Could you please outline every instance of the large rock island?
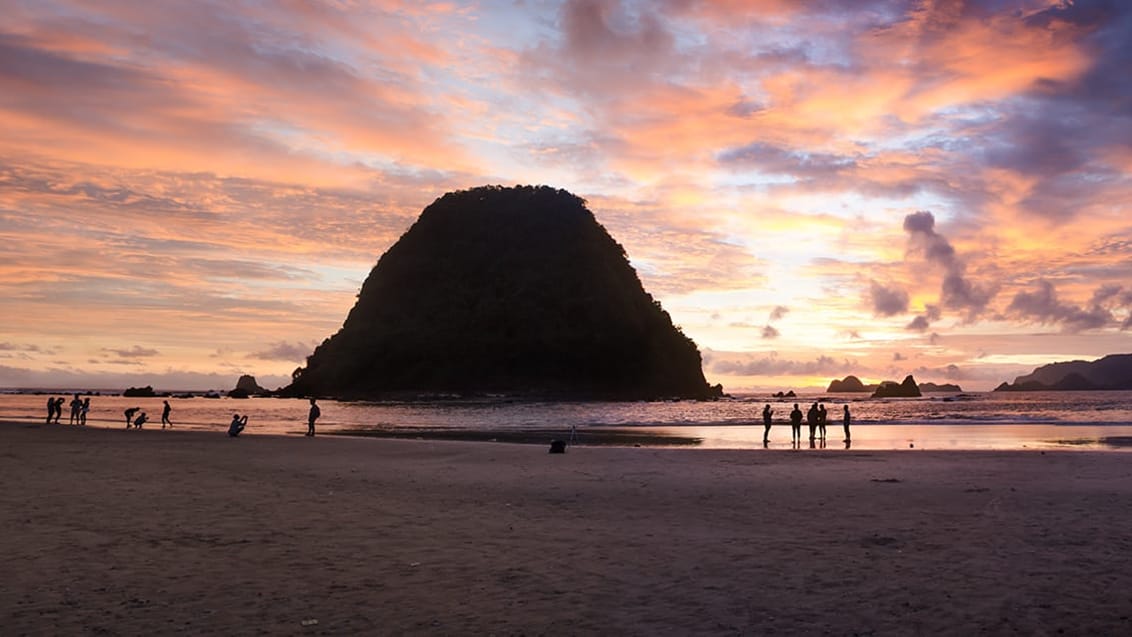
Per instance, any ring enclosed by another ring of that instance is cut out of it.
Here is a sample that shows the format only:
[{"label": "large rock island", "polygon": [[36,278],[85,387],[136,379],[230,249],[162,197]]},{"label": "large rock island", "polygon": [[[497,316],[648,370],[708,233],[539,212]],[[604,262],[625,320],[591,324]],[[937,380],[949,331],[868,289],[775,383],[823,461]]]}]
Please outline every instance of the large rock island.
[{"label": "large rock island", "polygon": [[1036,368],[1031,374],[1017,377],[1013,384],[1004,382],[997,387],[994,391],[1111,390],[1125,390],[1132,389],[1132,354],[1114,354],[1092,361],[1074,361],[1053,363]]},{"label": "large rock island", "polygon": [[498,393],[536,397],[594,399],[709,398],[721,393],[721,386],[709,387],[702,372],[700,354],[694,342],[675,327],[659,303],[644,290],[623,249],[593,217],[584,200],[565,191],[544,187],[488,187],[448,193],[427,207],[411,228],[383,255],[371,271],[341,329],[315,349],[281,394],[375,399],[454,394]]},{"label": "large rock island", "polygon": [[829,393],[865,393],[875,390],[876,386],[867,386],[857,377],[853,375],[849,375],[842,380],[835,379],[831,381],[826,391]]},{"label": "large rock island", "polygon": [[248,398],[251,396],[261,396],[271,394],[268,390],[259,385],[254,376],[245,374],[240,376],[238,380],[235,388],[227,393],[228,398]]},{"label": "large rock island", "polygon": [[871,392],[875,394],[884,386],[885,388],[881,397],[891,397],[899,395],[903,397],[917,397],[924,393],[962,392],[961,386],[953,384],[938,384],[927,382],[917,385],[913,379],[909,384],[910,375],[906,378],[903,384],[892,381],[884,381],[879,384],[864,384],[857,376],[850,375],[841,380],[835,379],[831,381],[827,389],[827,393],[866,393]]},{"label": "large rock island", "polygon": [[917,384],[912,375],[908,375],[900,384],[893,381],[885,381],[881,382],[872,395],[873,398],[901,398],[920,397],[922,394]]}]

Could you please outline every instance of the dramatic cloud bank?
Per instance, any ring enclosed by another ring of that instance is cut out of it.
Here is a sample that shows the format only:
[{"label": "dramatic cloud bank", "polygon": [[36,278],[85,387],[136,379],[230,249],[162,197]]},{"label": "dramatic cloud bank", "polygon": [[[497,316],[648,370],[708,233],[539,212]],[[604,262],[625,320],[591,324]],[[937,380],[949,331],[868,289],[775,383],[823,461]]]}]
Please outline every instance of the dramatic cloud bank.
[{"label": "dramatic cloud bank", "polygon": [[1103,0],[868,0],[860,2],[569,0],[505,3],[379,1],[367,3],[146,2],[18,1],[6,4],[0,35],[0,255],[0,385],[102,385],[162,378],[208,388],[242,372],[285,380],[315,345],[338,329],[367,271],[425,206],[446,191],[487,183],[546,183],[578,193],[625,248],[647,287],[704,351],[708,378],[731,389],[818,386],[851,372],[871,381],[910,374],[986,388],[1049,361],[1126,351],[1132,314],[1132,3]]}]

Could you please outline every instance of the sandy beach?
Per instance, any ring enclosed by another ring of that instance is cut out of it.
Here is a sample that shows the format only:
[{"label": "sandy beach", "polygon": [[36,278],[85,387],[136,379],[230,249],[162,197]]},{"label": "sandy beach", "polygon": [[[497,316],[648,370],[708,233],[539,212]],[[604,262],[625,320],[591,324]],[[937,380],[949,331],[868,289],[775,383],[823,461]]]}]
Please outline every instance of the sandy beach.
[{"label": "sandy beach", "polygon": [[0,561],[0,629],[5,634],[549,634],[687,635],[1128,634],[1132,626],[1132,463],[1126,454],[1099,452],[843,452],[577,447],[562,455],[548,455],[543,445],[247,435],[238,439],[201,432],[110,430],[0,422]]}]

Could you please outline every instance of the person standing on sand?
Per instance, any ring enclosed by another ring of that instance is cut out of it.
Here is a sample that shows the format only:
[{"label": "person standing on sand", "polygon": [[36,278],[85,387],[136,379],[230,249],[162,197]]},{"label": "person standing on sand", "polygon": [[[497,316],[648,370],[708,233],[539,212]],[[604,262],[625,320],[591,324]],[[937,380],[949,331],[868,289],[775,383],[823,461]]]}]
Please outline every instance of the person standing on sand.
[{"label": "person standing on sand", "polygon": [[65,398],[61,396],[56,399],[55,403],[55,407],[54,424],[60,424],[60,420],[63,409]]},{"label": "person standing on sand", "polygon": [[247,425],[248,418],[247,414],[242,417],[238,414],[234,414],[228,430],[228,435],[231,437],[238,437]]},{"label": "person standing on sand", "polygon": [[165,429],[167,424],[172,429],[172,424],[169,417],[171,412],[171,407],[167,399],[163,401],[164,404],[161,419],[162,425],[162,429]]},{"label": "person standing on sand", "polygon": [[764,425],[764,433],[763,442],[765,446],[769,441],[769,435],[772,425],[772,416],[773,412],[770,405],[766,404],[762,412],[762,414]]},{"label": "person standing on sand", "polygon": [[850,431],[851,415],[849,406],[846,404],[843,409],[843,416],[844,442],[849,443],[851,440]]},{"label": "person standing on sand", "polygon": [[52,421],[55,415],[55,397],[49,397],[46,404],[47,409],[47,413],[46,424],[51,424]]},{"label": "person standing on sand", "polygon": [[320,417],[321,413],[319,406],[316,403],[316,399],[312,397],[310,400],[310,408],[308,416],[308,432],[304,435],[314,437],[315,435],[315,422]]},{"label": "person standing on sand", "polygon": [[87,425],[87,416],[90,409],[90,396],[84,398],[81,407],[80,416],[80,420],[79,424],[83,426]]},{"label": "person standing on sand", "polygon": [[817,420],[820,439],[824,441],[826,437],[827,412],[824,404],[818,403]]},{"label": "person standing on sand", "polygon": [[817,403],[813,403],[807,411],[806,416],[807,425],[809,430],[809,439],[812,443],[816,437],[817,417]]},{"label": "person standing on sand", "polygon": [[139,407],[133,407],[127,408],[124,412],[124,417],[125,415],[127,429],[131,428],[133,424],[133,420],[134,414],[141,410]]},{"label": "person standing on sand", "polygon": [[792,431],[792,442],[799,442],[801,438],[801,424],[803,415],[796,402],[790,414],[791,427]]},{"label": "person standing on sand", "polygon": [[80,414],[82,405],[82,401],[79,397],[79,393],[75,393],[70,403],[71,412],[70,415],[69,424],[74,425],[79,424]]}]

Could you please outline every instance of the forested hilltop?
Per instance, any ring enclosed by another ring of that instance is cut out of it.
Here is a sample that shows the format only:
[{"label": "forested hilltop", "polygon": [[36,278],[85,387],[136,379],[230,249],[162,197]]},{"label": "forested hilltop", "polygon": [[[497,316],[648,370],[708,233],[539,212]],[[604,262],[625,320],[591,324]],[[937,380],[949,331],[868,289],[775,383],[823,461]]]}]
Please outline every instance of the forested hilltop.
[{"label": "forested hilltop", "polygon": [[674,326],[668,314],[643,288],[623,249],[596,220],[581,197],[547,186],[484,187],[445,194],[426,208],[411,228],[381,257],[362,286],[358,299],[339,332],[319,345],[282,394],[354,398],[398,398],[444,394],[504,393],[522,396],[589,399],[710,398],[722,390],[709,387],[702,372],[700,354],[694,342]]}]

